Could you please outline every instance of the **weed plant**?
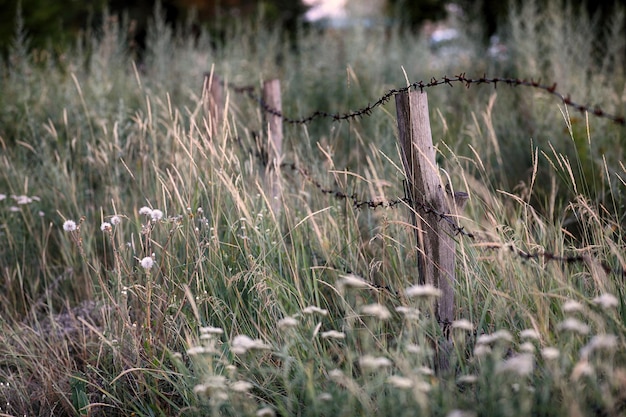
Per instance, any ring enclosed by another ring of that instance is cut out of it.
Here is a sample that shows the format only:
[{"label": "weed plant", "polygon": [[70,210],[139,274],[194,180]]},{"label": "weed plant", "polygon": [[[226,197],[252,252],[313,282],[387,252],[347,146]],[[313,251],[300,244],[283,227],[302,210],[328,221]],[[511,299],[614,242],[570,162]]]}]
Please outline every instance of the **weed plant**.
[{"label": "weed plant", "polygon": [[[109,15],[100,32],[53,60],[45,51],[29,52],[27,36],[18,29],[9,60],[1,66],[0,127],[0,415],[250,415],[263,416],[372,415],[511,416],[622,415],[626,407],[624,256],[625,128],[571,110],[540,92],[503,86],[441,87],[428,91],[433,132],[443,181],[470,193],[470,201],[458,222],[478,238],[457,235],[456,317],[447,340],[431,311],[436,289],[417,285],[417,254],[409,207],[355,209],[350,202],[321,192],[306,176],[284,164],[281,169],[282,191],[276,202],[265,186],[268,171],[254,151],[267,142],[266,118],[257,103],[227,87],[222,118],[211,118],[205,109],[204,72],[217,75],[228,85],[255,85],[274,77],[281,79],[285,114],[299,118],[317,110],[340,112],[352,111],[409,82],[463,72],[480,75],[496,66],[514,76],[552,81],[578,101],[596,103],[609,113],[624,113],[624,11],[618,8],[601,51],[592,34],[601,22],[575,16],[569,7],[540,12],[532,1],[510,16],[506,41],[508,55],[496,63],[474,44],[461,55],[440,57],[423,38],[388,28],[301,32],[294,45],[258,22],[232,28],[221,42],[169,30],[156,10],[145,56],[139,62],[127,51],[126,24]],[[394,100],[364,117],[342,122],[319,120],[307,125],[285,125],[284,160],[304,168],[323,188],[336,189],[366,200],[392,200],[403,196],[401,160],[397,146]],[[543,256],[525,258],[520,253],[580,256],[585,262],[559,262]]]}]

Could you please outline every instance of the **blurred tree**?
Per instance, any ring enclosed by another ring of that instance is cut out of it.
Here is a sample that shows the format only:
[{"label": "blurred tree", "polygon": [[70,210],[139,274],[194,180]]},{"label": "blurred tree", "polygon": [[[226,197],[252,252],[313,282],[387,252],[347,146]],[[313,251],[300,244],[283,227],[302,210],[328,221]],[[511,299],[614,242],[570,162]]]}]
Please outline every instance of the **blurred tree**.
[{"label": "blurred tree", "polygon": [[438,20],[442,19],[446,17],[446,10],[445,5],[450,1],[442,0],[388,0],[387,7],[387,13],[395,20],[400,22],[400,24],[414,28],[419,27],[423,22]]}]

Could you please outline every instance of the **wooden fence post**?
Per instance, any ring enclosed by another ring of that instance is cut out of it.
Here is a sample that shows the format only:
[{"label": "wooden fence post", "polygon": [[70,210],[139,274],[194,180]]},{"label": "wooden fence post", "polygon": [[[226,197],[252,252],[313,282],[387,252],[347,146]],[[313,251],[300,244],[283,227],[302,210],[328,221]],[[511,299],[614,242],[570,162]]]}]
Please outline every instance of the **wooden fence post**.
[{"label": "wooden fence post", "polygon": [[218,134],[223,118],[224,98],[222,80],[213,71],[204,73],[203,90],[204,108],[207,118],[209,131],[211,136]]},{"label": "wooden fence post", "polygon": [[[267,118],[268,130],[267,157],[267,163],[265,176],[266,184],[266,188],[269,192],[270,203],[273,211],[277,216],[280,212],[282,202],[281,197],[282,186],[281,183],[280,166],[282,159],[283,119],[278,115],[265,112]],[[269,107],[280,113],[282,112],[282,104],[280,86],[280,82],[277,78],[264,82],[263,89],[263,102]]]},{"label": "wooden fence post", "polygon": [[[426,93],[416,91],[400,93],[396,95],[397,120],[399,132],[399,140],[403,158],[403,163],[408,181],[407,190],[413,209],[413,222],[416,229],[418,256],[419,284],[431,284],[441,290],[442,296],[435,301],[435,311],[437,318],[445,329],[454,319],[455,245],[451,223],[441,219],[437,213],[450,213],[449,206],[445,191],[441,184],[435,157],[435,150],[433,145],[429,118],[427,97]],[[429,212],[424,208],[429,208],[434,211]]]}]

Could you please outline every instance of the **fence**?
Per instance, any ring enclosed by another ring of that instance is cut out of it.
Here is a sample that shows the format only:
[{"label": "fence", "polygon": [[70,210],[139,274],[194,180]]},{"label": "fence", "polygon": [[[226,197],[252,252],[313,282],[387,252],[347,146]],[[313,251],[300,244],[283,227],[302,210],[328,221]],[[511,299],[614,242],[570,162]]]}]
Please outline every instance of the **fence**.
[{"label": "fence", "polygon": [[[456,249],[454,235],[462,236],[478,242],[483,250],[501,249],[503,245],[481,240],[476,233],[467,230],[458,224],[457,220],[468,194],[442,186],[436,166],[435,155],[430,126],[426,89],[446,85],[461,84],[468,88],[475,84],[507,85],[512,87],[521,86],[538,89],[556,97],[565,104],[581,112],[608,119],[621,126],[626,126],[625,116],[610,114],[597,107],[592,108],[572,101],[570,96],[557,92],[557,84],[545,85],[535,81],[510,78],[482,78],[472,79],[462,74],[454,77],[433,78],[428,82],[419,81],[402,88],[389,90],[374,102],[352,112],[338,114],[321,111],[316,111],[302,118],[291,118],[283,115],[279,79],[265,82],[260,97],[253,86],[227,86],[236,93],[245,95],[256,102],[267,115],[268,141],[261,153],[266,167],[265,178],[267,190],[272,199],[272,208],[276,214],[280,212],[279,199],[281,192],[280,169],[286,168],[297,172],[322,193],[346,201],[351,201],[355,209],[407,206],[411,208],[411,220],[415,228],[418,253],[418,283],[431,285],[441,291],[441,296],[435,302],[434,310],[446,334],[448,325],[454,320],[454,294]],[[395,98],[399,141],[406,178],[404,197],[393,200],[359,200],[356,195],[323,187],[320,182],[311,176],[308,170],[293,163],[283,161],[282,150],[282,124],[307,124],[318,118],[325,118],[336,121],[358,118],[370,115],[374,109],[390,101]],[[605,262],[600,262],[587,255],[566,256],[548,252],[527,252],[509,244],[508,251],[524,260],[534,259],[565,264],[582,263],[589,265],[600,265],[604,272],[626,279],[626,272],[623,267],[615,269]],[[212,120],[210,129],[215,129],[220,120],[223,106],[223,83],[214,74],[205,74],[203,93],[207,113]]]}]

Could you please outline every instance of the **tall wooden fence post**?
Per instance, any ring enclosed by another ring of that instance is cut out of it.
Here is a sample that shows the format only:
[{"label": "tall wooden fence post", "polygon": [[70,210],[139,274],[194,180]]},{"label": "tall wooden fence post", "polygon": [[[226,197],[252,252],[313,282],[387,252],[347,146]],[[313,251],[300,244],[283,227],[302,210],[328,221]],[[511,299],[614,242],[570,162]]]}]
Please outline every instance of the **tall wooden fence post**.
[{"label": "tall wooden fence post", "polygon": [[442,296],[435,301],[435,312],[439,321],[444,327],[454,321],[455,244],[450,223],[441,219],[437,213],[450,213],[445,191],[441,184],[436,161],[435,149],[433,145],[429,118],[427,97],[426,93],[415,91],[396,94],[397,121],[399,132],[399,140],[403,158],[403,163],[408,181],[407,189],[413,210],[413,220],[417,236],[419,284],[430,284],[441,290]]},{"label": "tall wooden fence post", "polygon": [[[265,177],[266,181],[266,188],[269,192],[270,203],[273,211],[277,216],[280,212],[282,202],[281,197],[282,187],[281,183],[280,166],[282,158],[283,120],[279,115],[265,112],[267,118],[268,132],[267,155],[267,164]],[[282,113],[282,104],[280,86],[280,82],[277,78],[272,80],[265,81],[263,87],[263,102],[270,108]]]},{"label": "tall wooden fence post", "polygon": [[211,136],[218,135],[223,118],[224,98],[223,87],[221,79],[212,71],[204,74],[203,88],[204,110],[207,117],[209,131]]}]

